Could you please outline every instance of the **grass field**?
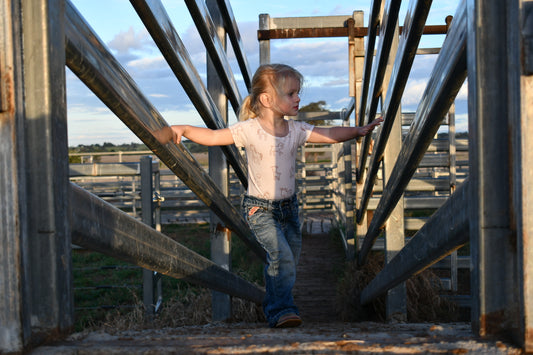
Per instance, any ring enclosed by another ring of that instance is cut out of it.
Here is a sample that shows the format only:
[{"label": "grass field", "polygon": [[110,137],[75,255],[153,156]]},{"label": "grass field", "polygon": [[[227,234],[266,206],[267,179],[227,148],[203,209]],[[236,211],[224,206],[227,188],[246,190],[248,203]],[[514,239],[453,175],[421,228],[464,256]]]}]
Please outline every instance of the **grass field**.
[{"label": "grass field", "polygon": [[[75,313],[75,330],[80,331],[89,328],[109,327],[122,328],[138,327],[148,322],[144,314],[142,295],[142,286],[143,272],[140,268],[99,253],[83,250],[75,250],[73,254]],[[211,294],[209,290],[197,287],[189,283],[169,277],[162,276],[163,305],[162,310],[152,322],[158,322],[160,326],[176,326],[188,324],[201,324],[210,321],[210,302]],[[209,257],[210,249],[209,224],[192,224],[190,225],[163,225],[163,233],[205,257]],[[249,281],[259,285],[262,284],[262,264],[253,253],[246,248],[239,238],[232,237],[232,271]],[[237,317],[250,317],[256,319],[262,317],[256,306],[241,300],[234,300],[234,310]]]}]

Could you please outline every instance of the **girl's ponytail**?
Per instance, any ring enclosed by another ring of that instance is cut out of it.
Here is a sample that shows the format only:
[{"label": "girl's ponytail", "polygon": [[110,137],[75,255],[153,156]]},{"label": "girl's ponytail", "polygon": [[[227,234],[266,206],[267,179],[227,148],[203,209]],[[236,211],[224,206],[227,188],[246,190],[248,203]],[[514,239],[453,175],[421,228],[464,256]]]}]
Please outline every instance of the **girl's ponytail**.
[{"label": "girl's ponytail", "polygon": [[243,101],[240,107],[239,112],[239,121],[244,121],[248,119],[253,118],[257,116],[253,109],[252,104],[252,100],[251,95],[248,95]]}]

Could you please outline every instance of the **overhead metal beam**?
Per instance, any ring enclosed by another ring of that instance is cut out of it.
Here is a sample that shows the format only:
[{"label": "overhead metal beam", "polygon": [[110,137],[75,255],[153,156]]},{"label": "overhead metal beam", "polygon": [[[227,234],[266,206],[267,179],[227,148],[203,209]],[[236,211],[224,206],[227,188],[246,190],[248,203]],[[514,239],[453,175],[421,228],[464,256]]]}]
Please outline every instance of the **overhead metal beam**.
[{"label": "overhead metal beam", "polygon": [[[257,36],[258,40],[287,39],[303,38],[336,37],[348,37],[349,33],[348,26],[344,27],[325,27],[319,28],[315,27],[305,28],[281,28],[266,30],[257,30]],[[425,26],[423,30],[423,34],[430,34],[434,35],[447,33],[447,25],[433,25],[429,26]],[[354,37],[365,37],[369,35],[369,27],[354,27]],[[403,32],[403,27],[400,27],[400,32]],[[375,34],[379,35],[379,30],[377,30]]]}]

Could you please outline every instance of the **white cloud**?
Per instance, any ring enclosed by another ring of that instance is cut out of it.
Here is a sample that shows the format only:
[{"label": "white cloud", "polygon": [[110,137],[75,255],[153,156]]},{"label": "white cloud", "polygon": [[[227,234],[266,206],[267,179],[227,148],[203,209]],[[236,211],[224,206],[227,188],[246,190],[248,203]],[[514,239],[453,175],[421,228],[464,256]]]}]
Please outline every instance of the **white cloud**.
[{"label": "white cloud", "polygon": [[468,100],[468,86],[467,81],[469,80],[465,80],[465,83],[463,84],[456,97],[456,100]]},{"label": "white cloud", "polygon": [[456,132],[468,132],[468,114],[464,113],[466,114],[456,114],[455,118],[456,120]]},{"label": "white cloud", "polygon": [[150,37],[148,33],[144,28],[136,32],[132,26],[126,31],[122,31],[115,35],[113,39],[109,41],[108,45],[110,49],[114,50],[121,55],[125,54],[130,53],[135,50],[146,50],[147,46],[153,46],[150,40]]},{"label": "white cloud", "polygon": [[159,68],[165,66],[166,66],[166,62],[163,57],[162,55],[155,57],[145,57],[130,61],[127,66],[140,70],[149,70],[155,68],[153,67]]},{"label": "white cloud", "polygon": [[[100,0],[91,0],[91,6],[84,0],[75,0],[76,6],[81,6],[82,14],[87,13],[89,22],[107,43],[109,47],[121,64],[126,68],[141,90],[169,123],[191,122],[197,125],[204,125],[180,84],[132,8],[127,2],[117,1],[110,10],[102,14]],[[348,44],[346,38],[271,40],[271,57],[273,62],[283,62],[294,66],[301,71],[306,80],[302,97],[302,105],[322,100],[326,101],[328,108],[335,110],[341,109],[349,102],[348,91]],[[272,17],[346,15],[351,15],[354,10],[364,10],[364,21],[368,20],[368,2],[360,0],[327,4],[314,0],[288,3],[275,2],[259,3],[252,6],[244,0],[232,0],[231,4],[237,21],[251,71],[255,71],[259,63],[259,45],[257,40],[258,18],[259,13],[269,13]],[[74,140],[96,139],[89,143],[100,142],[114,135],[119,142],[129,142],[131,132],[73,75],[68,74],[69,136]],[[204,81],[206,76],[206,55],[204,46],[183,2],[164,0],[165,6],[196,69]],[[417,107],[437,56],[417,56],[404,96],[402,104]],[[430,13],[428,24],[441,24],[445,16],[455,11],[456,2],[434,1]],[[228,55],[242,95],[246,95],[239,69],[228,41]],[[457,99],[463,102],[467,96],[466,84],[459,93]],[[112,22],[113,17],[120,13],[121,17]],[[93,136],[88,136],[87,131],[96,131]],[[404,16],[399,18],[402,25]]]},{"label": "white cloud", "polygon": [[416,79],[408,82],[406,86],[402,100],[402,104],[407,105],[418,105],[426,88],[428,80],[426,79]]}]

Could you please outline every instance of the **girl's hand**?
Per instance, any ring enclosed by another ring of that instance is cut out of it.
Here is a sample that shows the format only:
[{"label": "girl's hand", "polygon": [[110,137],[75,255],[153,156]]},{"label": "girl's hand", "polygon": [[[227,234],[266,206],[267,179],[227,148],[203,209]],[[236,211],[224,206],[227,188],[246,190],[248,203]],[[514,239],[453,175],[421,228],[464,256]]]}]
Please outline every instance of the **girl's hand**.
[{"label": "girl's hand", "polygon": [[171,128],[167,126],[166,126],[162,128],[153,132],[154,137],[162,144],[164,145],[171,141],[173,141],[173,136],[174,134]]},{"label": "girl's hand", "polygon": [[172,141],[177,144],[179,144],[181,141],[182,137],[183,137],[187,126],[185,125],[173,125],[171,126],[170,126],[172,133]]},{"label": "girl's hand", "polygon": [[153,132],[154,137],[162,144],[166,144],[170,142],[178,144],[180,143],[185,131],[187,126],[183,125],[174,125],[170,127],[166,126],[158,130]]},{"label": "girl's hand", "polygon": [[380,125],[383,121],[382,115],[381,117],[376,118],[376,119],[367,125],[359,128],[360,130],[360,135],[363,136],[364,136],[370,133],[374,130],[374,128]]}]

